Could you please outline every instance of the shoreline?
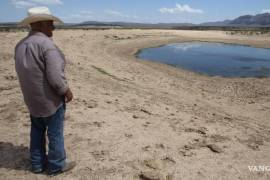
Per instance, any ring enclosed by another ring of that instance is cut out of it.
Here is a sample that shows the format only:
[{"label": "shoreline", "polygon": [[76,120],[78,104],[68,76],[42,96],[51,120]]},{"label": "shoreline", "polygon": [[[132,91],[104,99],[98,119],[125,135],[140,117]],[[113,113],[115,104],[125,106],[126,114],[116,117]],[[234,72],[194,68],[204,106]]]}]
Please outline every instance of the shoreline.
[{"label": "shoreline", "polygon": [[[216,43],[226,44],[235,45],[244,46],[257,48],[270,49],[270,41],[267,45],[267,43],[259,43],[257,44],[251,41],[243,42],[238,42],[233,39],[231,41],[230,39],[225,41],[221,39],[217,39],[211,40],[213,39],[205,40],[195,39],[191,38],[184,40],[182,40],[178,38],[175,38],[177,39],[160,41],[152,43],[147,43],[133,49],[131,53],[132,57],[129,56],[129,58],[133,59],[135,56],[135,59],[140,60],[144,60],[137,57],[141,50],[151,48],[161,47],[170,44],[178,43],[193,42],[197,42]],[[257,77],[232,77],[214,76],[210,76],[206,74],[202,74],[198,73],[185,69],[181,68],[177,68],[179,71],[186,71],[197,74],[197,75],[206,77],[215,78],[236,79],[266,79],[270,78],[270,77],[261,77],[263,78]],[[155,63],[160,65],[164,65],[170,67],[176,68],[173,66],[166,64],[151,61],[148,62]],[[223,32],[221,31],[220,31],[218,32]]]},{"label": "shoreline", "polygon": [[213,77],[218,77],[230,79],[239,78],[243,78],[243,79],[247,78],[264,79],[270,78],[270,76],[252,76],[248,77],[236,76],[230,76],[214,75],[210,75],[206,73],[201,73],[197,72],[181,67],[179,67],[165,63],[157,62],[153,59],[141,59],[139,56],[139,55],[142,51],[146,49],[157,48],[161,47],[175,44],[199,42],[200,43],[212,43],[229,45],[236,46],[253,47],[251,48],[265,49],[270,50],[270,46],[269,48],[265,48],[253,46],[249,44],[238,44],[232,43],[226,42],[228,43],[222,42],[213,42],[196,40],[192,40],[190,41],[184,41],[172,43],[164,44],[156,46],[154,46],[150,45],[145,48],[139,49],[132,55],[134,55],[136,59],[144,61],[149,61],[153,63],[164,64],[178,69],[181,70],[189,71],[202,76],[206,76],[210,78]]}]

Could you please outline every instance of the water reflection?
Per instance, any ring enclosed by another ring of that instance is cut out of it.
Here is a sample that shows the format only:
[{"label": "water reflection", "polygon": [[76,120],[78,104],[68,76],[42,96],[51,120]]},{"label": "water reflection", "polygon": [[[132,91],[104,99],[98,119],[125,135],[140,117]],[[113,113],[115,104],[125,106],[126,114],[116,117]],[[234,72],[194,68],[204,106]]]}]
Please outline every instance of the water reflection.
[{"label": "water reflection", "polygon": [[193,44],[187,43],[183,43],[181,44],[172,44],[167,46],[171,48],[172,48],[176,51],[180,50],[181,51],[188,51],[186,50],[197,48],[202,46],[202,44]]}]

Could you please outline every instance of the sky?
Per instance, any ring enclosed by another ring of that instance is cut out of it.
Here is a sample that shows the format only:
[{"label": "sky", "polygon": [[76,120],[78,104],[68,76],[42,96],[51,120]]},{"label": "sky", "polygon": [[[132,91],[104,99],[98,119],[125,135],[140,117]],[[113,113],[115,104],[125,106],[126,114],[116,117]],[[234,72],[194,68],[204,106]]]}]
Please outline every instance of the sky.
[{"label": "sky", "polygon": [[67,23],[77,23],[87,21],[104,21],[108,22],[117,21],[129,22],[150,23],[198,23],[216,21],[222,21],[228,19],[233,19],[239,17],[239,16],[248,14],[253,15],[268,12],[270,13],[270,0],[0,0],[0,22],[16,22],[20,21],[27,16],[27,10],[32,7],[39,6],[45,6],[49,8],[53,15],[58,17]]}]

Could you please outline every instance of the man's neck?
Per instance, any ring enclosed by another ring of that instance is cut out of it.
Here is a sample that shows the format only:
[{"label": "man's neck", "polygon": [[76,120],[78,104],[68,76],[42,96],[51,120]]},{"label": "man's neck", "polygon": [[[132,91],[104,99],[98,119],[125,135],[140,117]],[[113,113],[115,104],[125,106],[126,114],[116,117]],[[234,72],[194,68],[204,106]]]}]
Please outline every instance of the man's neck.
[{"label": "man's neck", "polygon": [[31,30],[28,35],[29,36],[34,35],[38,35],[50,38],[52,40],[53,40],[52,37],[49,37],[44,33],[40,31],[35,30]]}]

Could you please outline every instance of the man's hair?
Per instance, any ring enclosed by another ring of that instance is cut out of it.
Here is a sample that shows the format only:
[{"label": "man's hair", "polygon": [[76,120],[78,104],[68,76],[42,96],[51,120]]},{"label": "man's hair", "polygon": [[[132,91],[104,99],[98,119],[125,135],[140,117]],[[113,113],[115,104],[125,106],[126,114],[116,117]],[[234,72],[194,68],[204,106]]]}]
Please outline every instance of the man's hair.
[{"label": "man's hair", "polygon": [[47,25],[48,22],[51,22],[49,21],[37,21],[39,22],[35,22],[30,24],[31,30],[39,30],[37,31],[42,30],[40,29]]},{"label": "man's hair", "polygon": [[30,24],[31,29],[34,30],[40,30],[41,26],[42,28],[42,23],[40,20],[39,22],[35,22]]}]

